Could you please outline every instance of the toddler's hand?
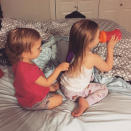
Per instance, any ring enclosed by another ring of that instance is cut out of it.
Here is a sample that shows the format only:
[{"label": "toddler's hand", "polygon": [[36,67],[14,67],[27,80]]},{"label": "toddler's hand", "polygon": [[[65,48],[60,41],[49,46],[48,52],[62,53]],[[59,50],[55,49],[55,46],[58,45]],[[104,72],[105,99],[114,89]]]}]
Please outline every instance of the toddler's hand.
[{"label": "toddler's hand", "polygon": [[59,89],[59,85],[57,81],[56,83],[51,86],[50,87],[50,91],[53,92],[57,91]]},{"label": "toddler's hand", "polygon": [[114,35],[113,35],[108,43],[108,48],[112,48],[113,49],[118,41],[119,41],[119,38]]},{"label": "toddler's hand", "polygon": [[68,70],[69,66],[69,63],[65,62],[61,63],[60,65],[58,65],[57,69],[61,70],[59,71],[64,71]]}]

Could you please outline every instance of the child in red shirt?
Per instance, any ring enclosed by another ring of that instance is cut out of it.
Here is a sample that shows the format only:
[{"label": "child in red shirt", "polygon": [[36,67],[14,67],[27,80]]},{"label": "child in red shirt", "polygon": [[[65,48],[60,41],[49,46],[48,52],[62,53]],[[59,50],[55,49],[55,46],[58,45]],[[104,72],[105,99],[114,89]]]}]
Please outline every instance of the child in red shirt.
[{"label": "child in red shirt", "polygon": [[13,66],[14,77],[14,81],[15,95],[17,99],[19,104],[23,107],[27,109],[35,109],[33,110],[40,109],[50,109],[54,108],[62,103],[62,96],[58,94],[54,93],[49,93],[51,92],[55,92],[59,87],[58,83],[53,84],[54,82],[57,78],[61,71],[65,71],[68,70],[69,64],[65,62],[64,62],[57,66],[53,73],[47,78],[46,78],[44,74],[32,61],[34,59],[38,57],[40,53],[41,49],[41,39],[40,35],[36,30],[29,28],[17,28],[10,31],[9,32],[7,36],[6,53],[10,62]]}]

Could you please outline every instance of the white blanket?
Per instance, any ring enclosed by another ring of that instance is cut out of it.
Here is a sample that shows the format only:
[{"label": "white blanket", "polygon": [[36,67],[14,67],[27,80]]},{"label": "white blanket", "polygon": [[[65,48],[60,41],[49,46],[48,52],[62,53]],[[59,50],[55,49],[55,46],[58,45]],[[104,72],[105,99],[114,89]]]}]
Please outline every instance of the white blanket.
[{"label": "white blanket", "polygon": [[13,77],[12,73],[10,69],[5,67],[0,67],[4,72],[4,76],[0,79],[0,131],[106,131],[131,131],[131,85],[128,84],[124,81],[122,79],[101,77],[96,72],[95,79],[96,82],[105,83],[109,89],[109,93],[107,97],[100,102],[96,104],[91,107],[81,116],[77,118],[73,118],[71,115],[71,111],[73,110],[75,106],[74,102],[68,100],[64,100],[62,105],[52,110],[30,111],[25,110],[20,107],[19,106],[15,97],[14,96],[14,89],[12,84],[13,82]]}]

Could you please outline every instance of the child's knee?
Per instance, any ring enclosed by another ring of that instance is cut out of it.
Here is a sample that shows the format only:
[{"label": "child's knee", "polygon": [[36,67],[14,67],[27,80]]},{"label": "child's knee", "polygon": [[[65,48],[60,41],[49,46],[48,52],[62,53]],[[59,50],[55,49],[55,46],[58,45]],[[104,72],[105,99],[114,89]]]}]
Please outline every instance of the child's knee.
[{"label": "child's knee", "polygon": [[55,95],[49,99],[48,108],[49,109],[55,108],[56,107],[62,104],[63,98],[61,95]]},{"label": "child's knee", "polygon": [[58,106],[62,104],[63,98],[62,96],[58,94],[59,95],[55,95],[55,100],[54,98],[55,106]]}]

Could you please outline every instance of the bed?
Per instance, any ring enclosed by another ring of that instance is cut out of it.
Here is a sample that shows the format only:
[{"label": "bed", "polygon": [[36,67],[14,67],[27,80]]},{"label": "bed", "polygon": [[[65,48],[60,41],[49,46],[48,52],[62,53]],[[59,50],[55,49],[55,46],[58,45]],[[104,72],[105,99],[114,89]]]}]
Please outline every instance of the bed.
[{"label": "bed", "polygon": [[[94,70],[95,77],[94,81],[106,84],[109,90],[109,94],[106,98],[92,106],[78,118],[71,117],[71,112],[77,104],[66,99],[59,89],[58,92],[63,95],[63,104],[56,108],[51,110],[29,111],[24,109],[19,106],[15,97],[14,96],[15,91],[13,85],[13,74],[10,66],[6,65],[0,65],[0,69],[4,72],[4,76],[0,80],[0,131],[68,131],[117,131],[121,131],[125,130],[127,131],[131,131],[131,83],[130,85],[131,77],[131,33],[127,31],[116,23],[112,21],[103,19],[92,19],[99,24],[101,30],[105,30],[107,31],[112,30],[116,28],[120,29],[122,33],[122,39],[116,46],[114,52],[114,65],[112,71],[105,73],[100,73],[96,70]],[[6,35],[9,30],[18,27],[28,27],[33,28],[39,31],[43,40],[47,42],[43,45],[41,54],[34,62],[41,68],[42,68],[47,77],[52,72],[56,65],[65,60],[68,48],[68,44],[69,32],[72,24],[79,19],[56,20],[40,21],[35,22],[33,21],[27,21],[19,19],[3,18],[2,21],[2,27],[0,33],[0,48],[4,48],[6,40]],[[106,54],[106,44],[100,44],[93,50],[105,58]]]}]

